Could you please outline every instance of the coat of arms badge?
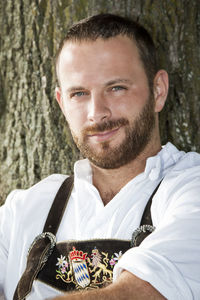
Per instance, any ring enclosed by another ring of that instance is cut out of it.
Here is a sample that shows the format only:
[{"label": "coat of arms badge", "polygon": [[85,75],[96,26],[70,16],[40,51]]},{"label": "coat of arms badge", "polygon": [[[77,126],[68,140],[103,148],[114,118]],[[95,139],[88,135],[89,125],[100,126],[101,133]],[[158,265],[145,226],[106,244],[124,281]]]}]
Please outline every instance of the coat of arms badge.
[{"label": "coat of arms badge", "polygon": [[73,252],[72,250],[69,254],[69,257],[71,262],[74,273],[75,278],[77,283],[83,288],[84,288],[90,284],[90,276],[88,270],[86,261],[87,253],[83,253],[83,251],[79,251],[74,248],[76,247],[73,247]]}]

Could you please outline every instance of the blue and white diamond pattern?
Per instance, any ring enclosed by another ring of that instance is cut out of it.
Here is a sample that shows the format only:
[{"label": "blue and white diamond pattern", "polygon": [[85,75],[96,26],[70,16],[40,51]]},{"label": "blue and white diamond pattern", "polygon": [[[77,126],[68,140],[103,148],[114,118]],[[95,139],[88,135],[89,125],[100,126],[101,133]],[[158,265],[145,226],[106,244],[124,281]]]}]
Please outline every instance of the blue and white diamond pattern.
[{"label": "blue and white diamond pattern", "polygon": [[82,261],[73,261],[72,263],[75,276],[75,278],[78,284],[83,288],[84,288],[90,284],[90,277],[89,275],[87,266],[85,260],[80,260]]}]

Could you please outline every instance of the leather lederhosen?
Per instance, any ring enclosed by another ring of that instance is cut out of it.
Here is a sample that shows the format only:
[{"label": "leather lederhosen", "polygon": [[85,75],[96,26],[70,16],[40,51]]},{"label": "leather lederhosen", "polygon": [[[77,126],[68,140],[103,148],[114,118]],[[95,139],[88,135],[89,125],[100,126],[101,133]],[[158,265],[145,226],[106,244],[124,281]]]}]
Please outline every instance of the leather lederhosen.
[{"label": "leather lederhosen", "polygon": [[47,218],[42,234],[35,238],[29,250],[26,268],[16,288],[13,300],[22,300],[30,293],[34,279],[36,279],[45,283],[52,287],[64,292],[77,289],[92,289],[106,286],[112,282],[113,270],[114,266],[125,252],[132,247],[138,246],[154,229],[151,218],[150,210],[152,199],[161,183],[157,186],[149,199],[144,211],[139,228],[135,230],[131,240],[107,239],[102,239],[78,241],[76,240],[56,243],[55,237],[73,187],[73,175],[64,181],[57,193]]}]

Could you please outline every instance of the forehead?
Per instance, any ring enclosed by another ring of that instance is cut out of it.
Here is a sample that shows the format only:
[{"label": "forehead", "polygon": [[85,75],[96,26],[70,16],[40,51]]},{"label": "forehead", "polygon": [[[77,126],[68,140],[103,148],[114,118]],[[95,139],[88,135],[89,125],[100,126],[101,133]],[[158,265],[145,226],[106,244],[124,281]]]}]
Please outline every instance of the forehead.
[{"label": "forehead", "polygon": [[72,76],[72,74],[76,74],[80,73],[80,75],[84,73],[91,77],[98,76],[101,72],[112,75],[112,73],[117,75],[117,73],[122,72],[128,72],[134,66],[135,70],[143,68],[142,62],[141,62],[138,49],[134,41],[129,38],[125,36],[117,36],[105,40],[100,38],[94,41],[81,41],[79,42],[69,41],[65,43],[59,57],[57,64],[57,71],[59,79],[62,80],[66,76]]}]

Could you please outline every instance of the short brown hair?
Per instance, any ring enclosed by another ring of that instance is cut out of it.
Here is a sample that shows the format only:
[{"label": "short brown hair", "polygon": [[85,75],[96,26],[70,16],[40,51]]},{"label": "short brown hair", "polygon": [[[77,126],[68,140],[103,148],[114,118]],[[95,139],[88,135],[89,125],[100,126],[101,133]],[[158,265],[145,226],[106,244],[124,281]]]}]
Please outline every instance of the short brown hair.
[{"label": "short brown hair", "polygon": [[148,79],[151,92],[153,91],[153,80],[157,71],[158,71],[155,45],[154,44],[152,39],[146,29],[136,22],[128,18],[112,14],[98,14],[82,20],[77,23],[73,24],[67,31],[66,35],[62,41],[58,50],[56,57],[56,64],[61,52],[64,45],[67,41],[71,41],[78,42],[90,40],[94,41],[99,38],[106,39],[120,35],[127,36],[135,42]]}]

